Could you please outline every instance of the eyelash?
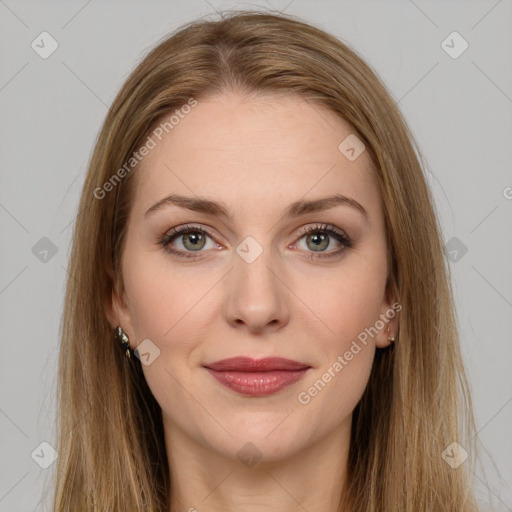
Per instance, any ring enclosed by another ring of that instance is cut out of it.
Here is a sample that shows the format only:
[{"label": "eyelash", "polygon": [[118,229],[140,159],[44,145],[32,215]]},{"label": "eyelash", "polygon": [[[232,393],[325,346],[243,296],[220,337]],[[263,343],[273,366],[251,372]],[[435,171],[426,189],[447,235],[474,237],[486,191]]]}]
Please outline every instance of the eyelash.
[{"label": "eyelash", "polygon": [[[339,255],[347,249],[354,247],[354,243],[350,237],[343,233],[338,231],[331,226],[326,224],[319,224],[305,228],[300,231],[297,241],[310,234],[319,233],[325,233],[334,238],[343,245],[342,247],[328,253],[316,253],[312,250],[310,256],[301,256],[309,260],[318,259],[323,259],[335,257]],[[205,251],[186,251],[176,250],[169,247],[172,242],[181,235],[195,232],[199,232],[205,234],[214,239],[213,235],[207,230],[195,225],[186,225],[171,229],[165,233],[158,242],[164,249],[168,253],[182,257],[195,259],[200,257],[200,253]]]}]

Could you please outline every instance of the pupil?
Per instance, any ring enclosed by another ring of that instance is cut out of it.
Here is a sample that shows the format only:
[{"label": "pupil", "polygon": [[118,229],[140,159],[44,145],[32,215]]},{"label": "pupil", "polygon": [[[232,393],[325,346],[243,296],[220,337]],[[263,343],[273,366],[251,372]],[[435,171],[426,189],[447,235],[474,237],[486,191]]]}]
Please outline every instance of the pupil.
[{"label": "pupil", "polygon": [[189,240],[191,240],[193,244],[197,244],[198,240],[197,241],[197,236],[196,234],[193,234],[189,235]]}]

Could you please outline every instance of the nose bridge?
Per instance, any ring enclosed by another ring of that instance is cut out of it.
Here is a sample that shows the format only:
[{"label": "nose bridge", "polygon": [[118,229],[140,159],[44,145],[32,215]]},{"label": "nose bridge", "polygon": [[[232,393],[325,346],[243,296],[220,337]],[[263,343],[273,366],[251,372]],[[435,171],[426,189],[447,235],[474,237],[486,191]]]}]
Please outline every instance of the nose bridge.
[{"label": "nose bridge", "polygon": [[262,240],[261,236],[258,241],[250,235],[244,239],[237,247],[233,260],[234,270],[235,287],[237,291],[249,296],[262,294],[269,295],[275,295],[278,291],[276,288],[276,271],[270,271],[278,264],[277,261],[273,256],[272,248],[268,240]]}]

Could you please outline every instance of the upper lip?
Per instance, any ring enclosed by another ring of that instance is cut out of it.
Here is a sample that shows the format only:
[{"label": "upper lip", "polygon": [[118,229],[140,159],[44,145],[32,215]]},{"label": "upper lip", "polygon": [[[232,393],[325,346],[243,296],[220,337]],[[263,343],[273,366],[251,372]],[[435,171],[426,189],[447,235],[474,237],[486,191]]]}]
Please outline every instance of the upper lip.
[{"label": "upper lip", "polygon": [[253,359],[249,357],[234,357],[221,360],[211,363],[205,364],[204,367],[218,371],[231,371],[254,372],[259,372],[283,370],[301,370],[309,368],[309,365],[296,361],[280,357],[274,357],[258,359]]}]

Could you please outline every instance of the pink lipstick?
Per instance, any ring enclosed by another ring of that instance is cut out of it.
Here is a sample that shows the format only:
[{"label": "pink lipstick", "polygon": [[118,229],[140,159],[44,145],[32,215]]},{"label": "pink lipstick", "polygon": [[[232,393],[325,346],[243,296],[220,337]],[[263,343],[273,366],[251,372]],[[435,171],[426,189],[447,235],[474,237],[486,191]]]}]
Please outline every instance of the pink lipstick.
[{"label": "pink lipstick", "polygon": [[257,360],[247,357],[234,357],[203,365],[217,381],[236,392],[251,396],[265,396],[276,392],[296,382],[304,376],[310,366],[306,364],[280,357],[266,358]]}]

